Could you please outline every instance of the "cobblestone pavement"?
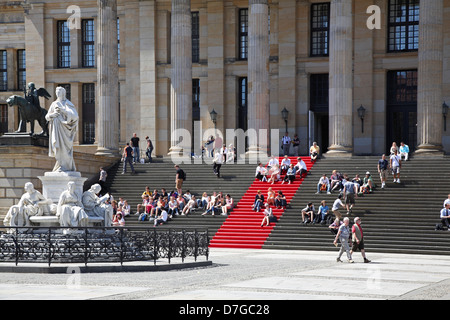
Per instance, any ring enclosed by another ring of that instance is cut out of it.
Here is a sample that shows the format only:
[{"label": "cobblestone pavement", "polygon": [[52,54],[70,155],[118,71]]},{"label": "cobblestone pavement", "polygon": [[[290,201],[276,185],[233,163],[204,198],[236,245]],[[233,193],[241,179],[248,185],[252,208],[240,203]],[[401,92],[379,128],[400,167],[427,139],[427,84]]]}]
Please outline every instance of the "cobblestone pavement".
[{"label": "cobblestone pavement", "polygon": [[211,266],[167,271],[140,272],[95,273],[38,274],[34,273],[0,273],[0,300],[82,300],[89,299],[112,300],[162,300],[199,301],[203,300],[230,301],[255,300],[259,301],[312,300],[387,300],[392,299],[419,300],[450,299],[450,277],[447,267],[450,263],[450,256],[406,255],[396,254],[366,253],[373,262],[364,264],[359,253],[353,255],[355,263],[336,263],[337,252],[269,250],[227,249],[212,248],[210,254]]}]

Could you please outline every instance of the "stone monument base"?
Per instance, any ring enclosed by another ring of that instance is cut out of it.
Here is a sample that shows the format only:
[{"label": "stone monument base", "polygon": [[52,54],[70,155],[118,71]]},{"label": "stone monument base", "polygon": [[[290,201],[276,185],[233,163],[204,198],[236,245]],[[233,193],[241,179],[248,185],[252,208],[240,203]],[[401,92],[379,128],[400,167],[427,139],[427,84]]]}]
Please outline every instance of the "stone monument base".
[{"label": "stone monument base", "polygon": [[58,203],[61,193],[66,190],[69,182],[72,181],[75,183],[75,191],[81,199],[83,192],[83,186],[87,178],[81,177],[81,172],[72,171],[70,172],[45,172],[44,176],[38,176],[42,183],[42,193],[45,198],[50,199],[56,204]]},{"label": "stone monument base", "polygon": [[21,146],[36,146],[49,147],[49,140],[48,136],[33,135],[30,133],[4,133],[0,138],[0,145],[5,145],[12,146],[10,145]]}]

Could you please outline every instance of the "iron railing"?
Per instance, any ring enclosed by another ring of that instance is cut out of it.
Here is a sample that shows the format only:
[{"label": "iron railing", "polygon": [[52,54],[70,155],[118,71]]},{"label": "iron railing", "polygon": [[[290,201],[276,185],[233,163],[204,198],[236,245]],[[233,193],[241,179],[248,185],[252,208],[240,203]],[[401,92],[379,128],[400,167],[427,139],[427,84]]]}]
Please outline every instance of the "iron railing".
[{"label": "iron railing", "polygon": [[0,227],[0,255],[0,262],[15,262],[16,266],[20,262],[44,262],[49,264],[58,262],[65,263],[76,263],[111,262],[142,261],[154,261],[154,265],[160,259],[168,259],[169,264],[172,258],[181,258],[183,263],[186,257],[194,257],[196,262],[198,256],[205,256],[208,261],[209,249],[209,243],[208,230],[187,229],[163,229],[143,227],[110,227],[106,228],[92,227],[63,228],[59,227],[30,227],[23,232],[24,227]]}]

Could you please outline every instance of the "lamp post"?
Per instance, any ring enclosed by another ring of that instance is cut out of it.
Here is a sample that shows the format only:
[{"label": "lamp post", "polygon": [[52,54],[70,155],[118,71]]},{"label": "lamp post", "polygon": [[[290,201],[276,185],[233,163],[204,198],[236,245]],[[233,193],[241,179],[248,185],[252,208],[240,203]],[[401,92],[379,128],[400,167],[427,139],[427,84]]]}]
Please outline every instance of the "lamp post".
[{"label": "lamp post", "polygon": [[444,119],[444,131],[446,131],[446,118],[448,113],[449,107],[449,106],[444,102],[442,106],[442,111]]},{"label": "lamp post", "polygon": [[217,116],[217,112],[214,109],[210,112],[210,116],[212,121],[214,125],[214,129],[216,129]]},{"label": "lamp post", "polygon": [[362,134],[364,131],[364,121],[365,113],[366,109],[361,105],[357,110],[359,118],[361,119],[362,127],[361,126],[362,130]]},{"label": "lamp post", "polygon": [[288,120],[289,112],[285,107],[281,112],[283,120],[285,121],[285,132],[288,132],[288,126],[287,124]]}]

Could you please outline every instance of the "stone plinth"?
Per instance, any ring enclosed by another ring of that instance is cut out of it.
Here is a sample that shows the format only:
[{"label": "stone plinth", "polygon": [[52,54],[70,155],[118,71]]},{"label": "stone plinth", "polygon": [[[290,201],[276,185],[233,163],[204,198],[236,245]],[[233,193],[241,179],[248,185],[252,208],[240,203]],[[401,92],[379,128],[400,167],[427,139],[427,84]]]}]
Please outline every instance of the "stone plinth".
[{"label": "stone plinth", "polygon": [[29,133],[6,133],[0,137],[0,145],[13,145],[17,146],[21,145],[36,146],[48,147],[49,143],[48,136],[44,136],[32,135]]},{"label": "stone plinth", "polygon": [[67,184],[71,181],[75,182],[75,191],[79,196],[81,198],[83,191],[83,186],[87,178],[81,176],[80,172],[47,172],[42,176],[38,176],[42,183],[42,193],[45,198],[50,199],[56,204],[58,203],[61,193],[67,189]]}]

